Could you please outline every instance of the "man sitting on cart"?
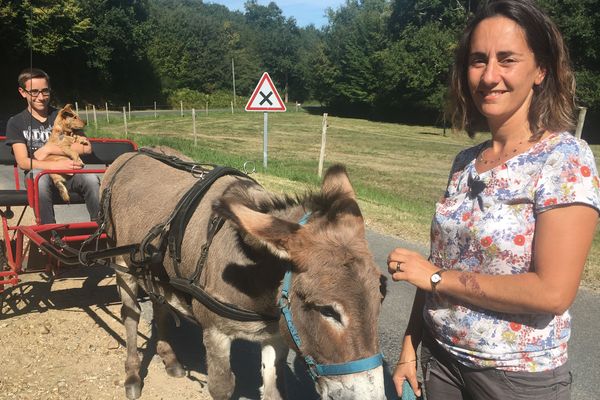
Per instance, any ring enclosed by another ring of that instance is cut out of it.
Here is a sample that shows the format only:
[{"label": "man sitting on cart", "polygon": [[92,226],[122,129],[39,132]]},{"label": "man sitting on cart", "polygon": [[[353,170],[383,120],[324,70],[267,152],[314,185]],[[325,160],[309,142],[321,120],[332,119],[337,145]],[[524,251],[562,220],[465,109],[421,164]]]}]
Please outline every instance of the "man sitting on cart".
[{"label": "man sitting on cart", "polygon": [[[64,155],[63,151],[56,145],[47,142],[52,130],[58,111],[49,105],[51,91],[49,75],[42,70],[35,68],[28,68],[20,73],[18,77],[18,91],[27,103],[27,108],[18,114],[11,117],[8,121],[6,129],[6,144],[12,147],[13,154],[19,167],[25,171],[32,171],[34,175],[41,170],[77,170],[83,168],[82,162],[66,158],[56,161],[45,160],[51,154]],[[66,186],[68,190],[80,194],[85,200],[86,206],[92,220],[96,218],[99,208],[99,190],[100,180],[96,174],[74,174],[67,177]],[[42,224],[55,223],[54,200],[57,196],[57,190],[47,173],[39,179],[39,216]],[[92,152],[91,144],[86,146],[76,143],[70,147],[79,154],[87,154]]]}]

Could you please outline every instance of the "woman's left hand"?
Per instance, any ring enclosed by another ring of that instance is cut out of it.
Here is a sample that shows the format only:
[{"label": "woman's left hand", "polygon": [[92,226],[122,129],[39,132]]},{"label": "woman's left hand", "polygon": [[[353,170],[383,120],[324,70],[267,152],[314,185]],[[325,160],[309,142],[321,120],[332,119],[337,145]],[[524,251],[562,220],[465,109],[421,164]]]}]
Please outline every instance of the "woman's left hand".
[{"label": "woman's left hand", "polygon": [[391,275],[394,281],[406,281],[426,291],[431,291],[430,276],[441,269],[432,264],[420,254],[417,252],[402,248],[396,248],[389,254],[387,259],[388,271]]}]

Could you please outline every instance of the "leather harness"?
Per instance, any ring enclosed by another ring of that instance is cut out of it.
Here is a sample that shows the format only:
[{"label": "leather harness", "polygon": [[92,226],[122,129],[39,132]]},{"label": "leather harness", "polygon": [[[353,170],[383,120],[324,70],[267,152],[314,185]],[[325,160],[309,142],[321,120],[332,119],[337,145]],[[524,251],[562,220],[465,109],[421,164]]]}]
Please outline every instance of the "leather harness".
[{"label": "leather harness", "polygon": [[[210,310],[226,318],[238,321],[276,321],[280,317],[254,312],[216,299],[202,287],[199,283],[213,239],[225,222],[222,218],[213,214],[209,220],[206,241],[201,248],[201,252],[194,271],[190,277],[183,277],[180,270],[181,256],[181,247],[186,228],[200,201],[216,180],[227,175],[239,176],[254,180],[237,169],[209,164],[197,164],[183,161],[176,157],[158,153],[148,149],[141,149],[137,153],[120,166],[114,174],[112,180],[102,193],[101,209],[98,221],[99,229],[87,240],[82,244],[82,248],[88,243],[97,238],[106,228],[106,220],[110,213],[110,198],[115,177],[129,161],[140,155],[149,156],[172,167],[189,172],[198,179],[180,199],[169,217],[163,222],[154,226],[139,244],[120,246],[105,250],[80,252],[80,260],[84,265],[99,264],[98,259],[112,257],[121,254],[129,254],[134,268],[130,269],[106,262],[115,270],[134,275],[144,280],[150,290],[159,281],[167,282],[176,289],[197,300]],[[174,266],[175,276],[170,278],[162,266],[167,247]],[[148,296],[162,303],[167,303],[161,295],[149,290]]]}]

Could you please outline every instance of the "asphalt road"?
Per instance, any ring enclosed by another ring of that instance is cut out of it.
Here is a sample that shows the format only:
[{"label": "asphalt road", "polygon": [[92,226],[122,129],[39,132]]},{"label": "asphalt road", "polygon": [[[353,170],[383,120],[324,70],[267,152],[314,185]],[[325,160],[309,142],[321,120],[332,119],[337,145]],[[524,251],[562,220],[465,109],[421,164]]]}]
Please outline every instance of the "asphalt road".
[{"label": "asphalt road", "polygon": [[[573,318],[573,328],[569,351],[574,379],[572,400],[600,399],[600,344],[598,340],[600,329],[600,293],[581,288],[571,311]],[[414,294],[414,287],[405,283],[396,283],[390,280],[379,323],[380,342],[386,363],[386,392],[388,399],[396,399],[390,378],[391,368],[396,363],[400,350],[400,340],[407,323]],[[257,388],[260,384],[260,363],[259,359],[260,351],[256,345],[241,342],[233,344],[232,359],[234,371],[238,375],[237,398],[258,398]],[[201,370],[205,369],[203,359],[204,351],[201,344],[195,342],[199,334],[198,327],[184,322],[183,329],[178,329],[174,333],[178,343],[175,347],[180,349],[179,354],[183,354],[182,362],[189,368]],[[296,360],[294,355],[290,354],[288,361],[290,366],[289,387],[292,400],[309,400],[318,398],[312,384],[301,363]],[[367,238],[376,262],[387,276],[385,261],[390,250],[399,246],[411,248],[425,254],[427,250],[402,241],[397,238],[378,234],[368,231]],[[88,217],[83,205],[57,207],[57,221],[74,221]],[[12,178],[12,169],[0,168],[0,189],[8,189]],[[146,302],[144,317],[151,318],[150,308]]]},{"label": "asphalt road", "polygon": [[[600,293],[581,288],[571,309],[572,319],[572,336],[569,343],[569,358],[571,363],[574,380],[571,400],[593,400],[600,399],[600,343],[599,339],[600,325]],[[390,280],[388,286],[388,294],[384,302],[379,324],[380,334],[380,341],[386,361],[393,366],[398,359],[400,348],[399,341],[407,323],[414,294],[414,289],[407,283],[396,283]],[[385,266],[387,255],[393,247],[403,247],[412,248],[425,254],[427,249],[419,248],[395,238],[368,232],[368,239],[377,263],[383,271],[387,271]],[[390,395],[388,390],[388,398],[393,399]]]}]

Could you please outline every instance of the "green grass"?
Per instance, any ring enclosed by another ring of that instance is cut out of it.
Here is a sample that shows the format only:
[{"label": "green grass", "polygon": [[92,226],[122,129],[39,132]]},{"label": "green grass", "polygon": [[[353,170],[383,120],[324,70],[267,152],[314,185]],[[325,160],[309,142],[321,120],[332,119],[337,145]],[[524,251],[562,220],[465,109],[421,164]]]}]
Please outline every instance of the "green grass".
[{"label": "green grass", "polygon": [[[428,247],[430,221],[436,201],[443,194],[452,160],[458,151],[487,139],[490,135],[482,135],[474,139],[448,132],[444,137],[442,129],[428,126],[410,126],[346,118],[329,117],[328,122],[325,167],[335,163],[345,164],[356,192],[367,223],[371,229],[390,234]],[[247,113],[237,109],[235,114],[224,112],[197,113],[195,146],[191,116],[189,112],[185,116],[133,117],[128,123],[128,137],[142,146],[153,145],[165,145],[178,149],[198,161],[227,165],[241,168],[247,160],[256,167],[258,180],[272,191],[299,192],[316,187],[320,180],[317,175],[321,140],[322,116],[296,110],[292,105],[287,113],[270,113],[268,117],[268,169],[263,170],[263,113]],[[600,235],[596,235],[584,274],[583,285],[600,289]],[[101,120],[97,130],[89,128],[87,133],[93,136],[125,137],[122,117],[109,123]],[[596,155],[600,157],[600,146],[591,146]]]}]

